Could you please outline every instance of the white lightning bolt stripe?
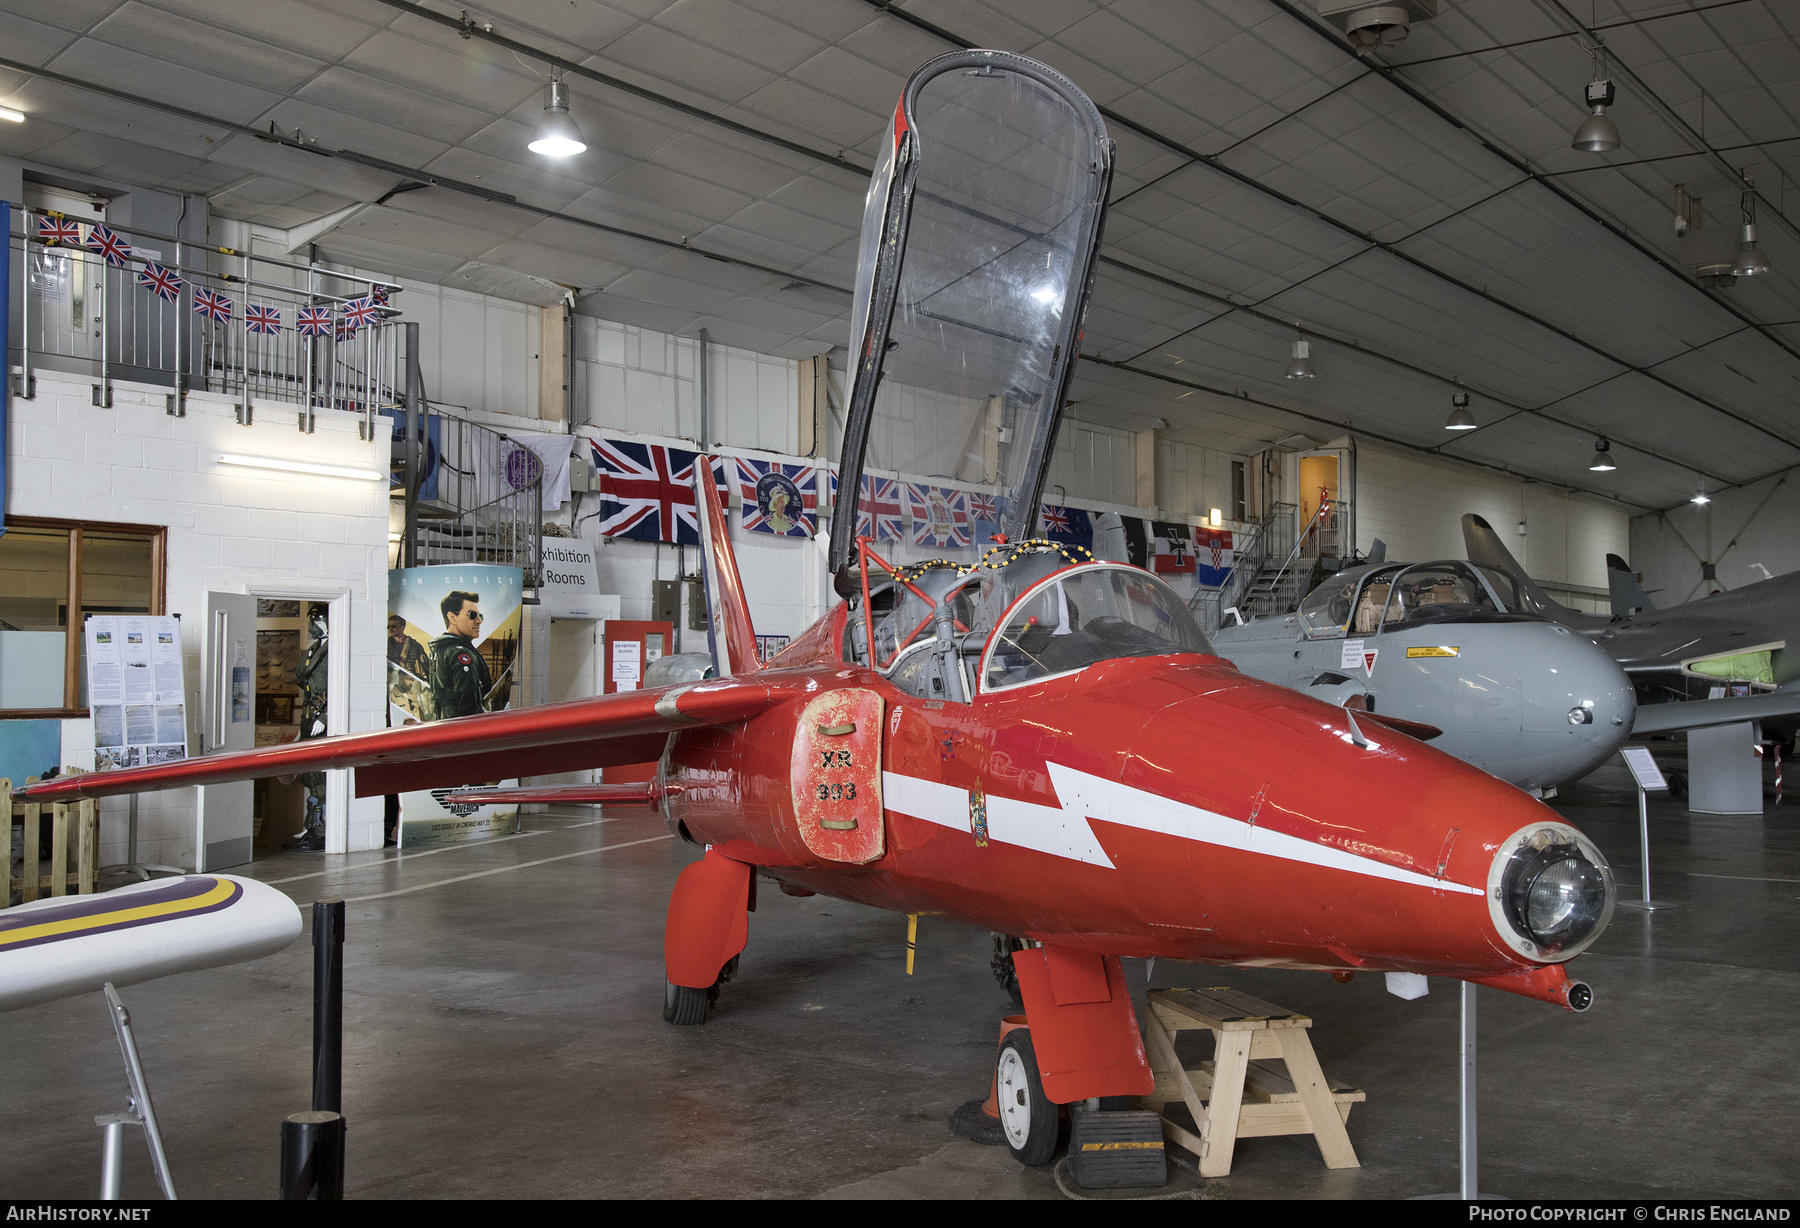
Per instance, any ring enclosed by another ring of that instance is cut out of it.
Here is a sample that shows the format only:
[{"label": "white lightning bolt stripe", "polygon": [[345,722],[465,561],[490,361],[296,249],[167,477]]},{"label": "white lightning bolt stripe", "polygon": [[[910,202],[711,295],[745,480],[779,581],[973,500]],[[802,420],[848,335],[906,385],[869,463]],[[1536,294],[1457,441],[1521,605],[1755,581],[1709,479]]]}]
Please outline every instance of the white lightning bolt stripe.
[{"label": "white lightning bolt stripe", "polygon": [[[1051,762],[1047,767],[1061,804],[1058,808],[991,796],[987,797],[989,840],[1114,869],[1087,820],[1091,818],[1200,843],[1402,883],[1463,894],[1482,895],[1485,889],[1432,877],[1317,842],[1269,830]],[[883,772],[884,806],[896,813],[964,831],[970,831],[968,791],[892,772]]]}]

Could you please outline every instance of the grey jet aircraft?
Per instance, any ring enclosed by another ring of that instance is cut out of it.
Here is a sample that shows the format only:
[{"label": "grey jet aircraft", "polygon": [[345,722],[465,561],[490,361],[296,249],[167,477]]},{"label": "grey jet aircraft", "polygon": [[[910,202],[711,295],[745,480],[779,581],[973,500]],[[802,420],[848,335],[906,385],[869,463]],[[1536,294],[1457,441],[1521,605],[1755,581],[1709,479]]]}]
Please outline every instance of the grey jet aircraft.
[{"label": "grey jet aircraft", "polygon": [[1511,600],[1511,586],[1464,561],[1369,563],[1336,572],[1315,588],[1293,614],[1257,619],[1210,634],[1215,649],[1246,673],[1353,709],[1430,726],[1441,732],[1434,745],[1523,789],[1546,797],[1562,782],[1579,778],[1612,755],[1633,727],[1635,703],[1631,681],[1591,640]]},{"label": "grey jet aircraft", "polygon": [[[1633,682],[1639,707],[1633,732],[1640,735],[1758,719],[1792,751],[1800,704],[1800,573],[1790,573],[1663,609],[1656,609],[1623,558],[1607,555],[1612,614],[1603,615],[1574,610],[1551,599],[1531,580],[1485,518],[1466,513],[1461,520],[1467,556],[1517,606],[1585,635],[1619,664]],[[1750,697],[1704,698],[1716,685],[1749,687]]]}]

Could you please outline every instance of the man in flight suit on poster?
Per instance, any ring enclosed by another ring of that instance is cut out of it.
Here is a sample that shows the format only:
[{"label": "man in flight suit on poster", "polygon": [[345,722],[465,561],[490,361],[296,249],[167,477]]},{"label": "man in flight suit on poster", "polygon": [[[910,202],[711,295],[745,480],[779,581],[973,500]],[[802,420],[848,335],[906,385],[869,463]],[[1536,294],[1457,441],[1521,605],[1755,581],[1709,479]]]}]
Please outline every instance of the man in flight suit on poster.
[{"label": "man in flight suit on poster", "polygon": [[463,591],[452,591],[439,604],[447,627],[445,633],[432,641],[429,682],[438,720],[480,713],[486,710],[485,698],[493,686],[487,662],[474,645],[484,617],[478,607],[479,594]]}]

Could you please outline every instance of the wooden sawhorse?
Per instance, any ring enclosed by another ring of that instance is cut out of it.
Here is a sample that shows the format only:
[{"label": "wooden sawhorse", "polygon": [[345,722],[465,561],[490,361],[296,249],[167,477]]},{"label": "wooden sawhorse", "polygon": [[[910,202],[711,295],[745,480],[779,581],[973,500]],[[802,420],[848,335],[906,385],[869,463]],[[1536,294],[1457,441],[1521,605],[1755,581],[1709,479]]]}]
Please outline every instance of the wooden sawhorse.
[{"label": "wooden sawhorse", "polygon": [[[1308,1036],[1312,1019],[1227,988],[1222,988],[1153,990],[1149,994],[1149,1014],[1144,1031],[1155,1080],[1154,1092],[1138,1101],[1148,1109],[1183,1102],[1193,1117],[1198,1134],[1163,1115],[1164,1136],[1198,1155],[1202,1177],[1228,1176],[1237,1138],[1313,1133],[1328,1169],[1360,1166],[1344,1125],[1352,1104],[1366,1100],[1364,1091],[1333,1088],[1323,1075]],[[1210,1029],[1215,1039],[1215,1058],[1194,1069],[1184,1069],[1175,1051],[1175,1036],[1183,1030]],[[1273,1065],[1277,1060],[1286,1066],[1285,1078]]]}]

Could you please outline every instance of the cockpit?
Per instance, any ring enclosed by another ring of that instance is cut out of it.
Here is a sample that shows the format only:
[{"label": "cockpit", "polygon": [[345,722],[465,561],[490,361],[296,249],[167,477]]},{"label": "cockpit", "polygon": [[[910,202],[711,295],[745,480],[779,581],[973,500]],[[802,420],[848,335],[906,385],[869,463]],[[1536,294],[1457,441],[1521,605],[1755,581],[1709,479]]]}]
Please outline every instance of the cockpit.
[{"label": "cockpit", "polygon": [[1321,582],[1300,604],[1298,614],[1303,632],[1308,639],[1373,636],[1382,632],[1446,622],[1506,621],[1538,616],[1521,602],[1515,585],[1500,586],[1498,577],[1469,563],[1451,560],[1414,564],[1371,565],[1343,570]]},{"label": "cockpit", "polygon": [[900,578],[871,590],[867,613],[853,608],[844,646],[846,660],[881,670],[898,689],[921,698],[968,702],[974,696],[1076,672],[1103,661],[1213,651],[1197,621],[1169,585],[1141,569],[1118,563],[1074,563],[1067,552],[1044,542],[994,550],[983,562],[969,568],[935,566],[915,576],[899,568]]}]

